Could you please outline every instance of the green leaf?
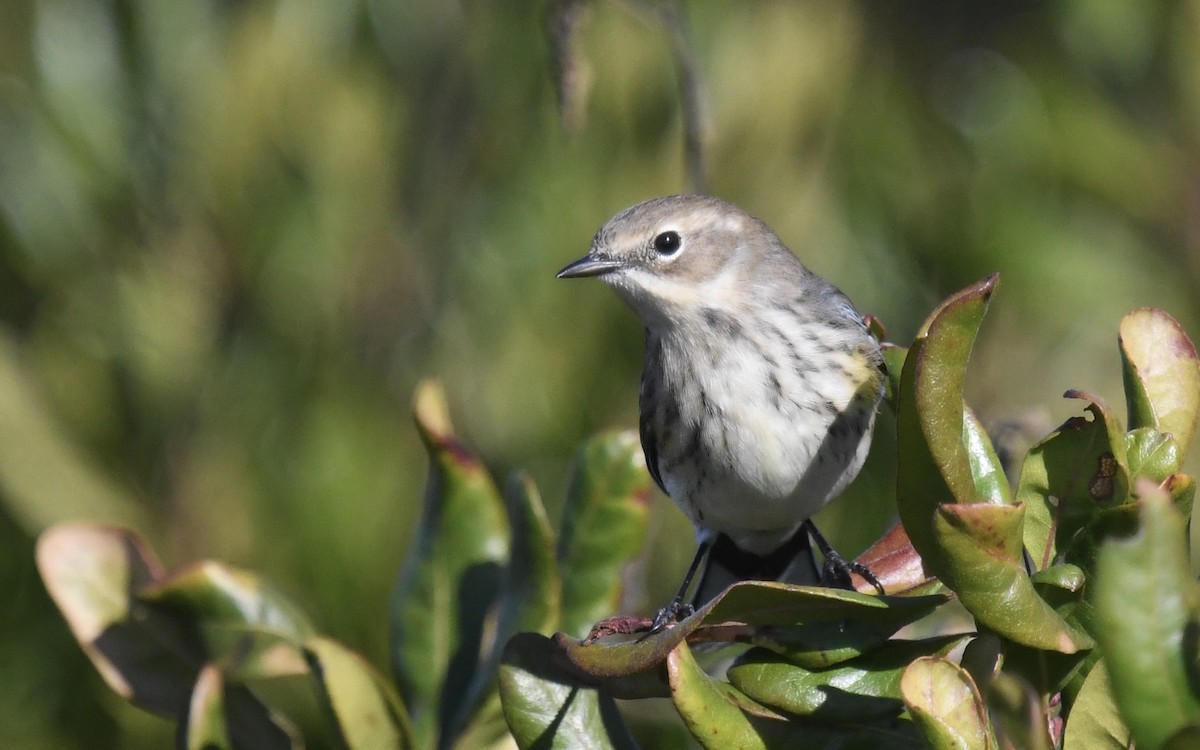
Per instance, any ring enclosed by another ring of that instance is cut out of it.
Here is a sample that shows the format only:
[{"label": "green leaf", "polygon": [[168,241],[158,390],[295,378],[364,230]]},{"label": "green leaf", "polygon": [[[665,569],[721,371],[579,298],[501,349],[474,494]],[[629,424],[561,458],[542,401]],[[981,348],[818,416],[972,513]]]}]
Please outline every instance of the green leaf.
[{"label": "green leaf", "polygon": [[884,341],[881,346],[886,373],[885,386],[885,401],[891,405],[894,411],[898,411],[898,399],[901,381],[908,349]]},{"label": "green leaf", "polygon": [[893,641],[859,657],[822,670],[809,670],[781,660],[779,656],[765,649],[752,649],[741,656],[727,671],[727,679],[742,692],[759,703],[786,712],[827,722],[858,722],[897,714],[903,706],[900,695],[900,681],[903,671],[912,660],[920,656],[945,654],[966,636],[950,635],[915,641]]},{"label": "green leaf", "polygon": [[161,716],[176,716],[189,700],[199,670],[206,660],[202,649],[180,619],[135,599],[133,591],[163,576],[161,565],[136,534],[126,530],[99,525],[65,524],[48,529],[37,541],[37,565],[48,592],[63,615],[76,639],[111,689],[119,695]]},{"label": "green leaf", "polygon": [[1028,683],[1003,671],[994,676],[984,691],[985,701],[993,727],[1003,747],[1019,748],[1023,750],[1056,750],[1049,733],[1049,719],[1042,699]]},{"label": "green leaf", "polygon": [[633,750],[636,746],[612,699],[574,681],[554,665],[555,651],[549,640],[537,634],[523,633],[511,639],[505,647],[498,675],[498,685],[505,718],[518,748],[606,749],[617,748]]},{"label": "green leaf", "polygon": [[563,584],[561,630],[581,638],[595,622],[614,613],[618,606],[621,593],[622,570],[641,550],[646,535],[651,485],[638,439],[635,433],[626,431],[599,435],[585,443],[575,461],[569,485],[558,551]]},{"label": "green leaf", "polygon": [[[543,505],[532,479],[523,473],[512,474],[506,485],[504,497],[512,533],[511,560],[500,591],[495,643],[502,644],[521,631],[550,632],[556,627],[560,614],[562,583],[559,573],[554,535]],[[499,698],[494,689],[502,652],[501,648],[494,648],[490,657],[476,672],[467,695],[461,702],[458,715],[448,729],[449,736],[458,736],[457,743],[463,747],[476,747],[490,744],[504,735],[505,729]]]},{"label": "green leaf", "polygon": [[910,598],[884,610],[865,610],[862,617],[850,616],[845,619],[812,622],[794,626],[756,627],[746,642],[770,650],[796,665],[809,669],[823,669],[859,657],[884,643],[901,628],[915,622],[931,612],[945,600],[939,596]]},{"label": "green leaf", "polygon": [[1111,678],[1112,690],[1123,715],[1140,748],[1158,748],[1173,734],[1187,726],[1200,724],[1200,702],[1194,692],[1188,666],[1194,653],[1186,639],[1197,630],[1196,612],[1200,599],[1197,582],[1191,576],[1187,553],[1186,524],[1167,495],[1150,481],[1141,481],[1137,487],[1140,509],[1138,530],[1132,537],[1108,540],[1099,550],[1094,592],[1096,632]]},{"label": "green leaf", "polygon": [[532,479],[527,474],[518,473],[509,478],[504,496],[512,533],[512,554],[501,595],[500,630],[502,641],[519,631],[551,632],[557,625],[560,615],[563,584],[556,555],[556,540],[546,511]]},{"label": "green leaf", "polygon": [[[718,750],[737,747],[749,750],[769,747],[762,724],[766,722],[784,724],[783,718],[754,704],[727,684],[713,680],[699,667],[686,644],[682,643],[668,656],[667,669],[673,701],[685,724],[703,747]],[[759,721],[752,721],[751,712],[758,716]]]},{"label": "green leaf", "polygon": [[1200,362],[1195,348],[1178,322],[1163,311],[1144,307],[1127,315],[1120,324],[1119,337],[1130,428],[1151,427],[1173,436],[1181,453],[1186,455],[1194,434],[1200,407]]},{"label": "green leaf", "polygon": [[392,665],[411,718],[415,743],[423,747],[435,745],[441,728],[447,727],[456,715],[480,661],[489,612],[493,608],[508,555],[510,533],[503,502],[484,466],[454,437],[440,389],[427,382],[418,389],[415,408],[417,425],[429,456],[429,474],[422,518],[391,599]]},{"label": "green leaf", "polygon": [[217,665],[206,665],[199,673],[185,714],[178,716],[187,746],[206,749],[211,747],[256,748],[263,750],[299,750],[305,747],[305,738],[287,719],[269,708],[247,686],[230,684]]},{"label": "green leaf", "polygon": [[905,671],[901,680],[901,693],[915,724],[925,739],[934,750],[979,750],[997,748],[998,744],[990,728],[983,700],[975,684],[967,672],[947,659],[936,657],[922,657],[913,661]]},{"label": "green leaf", "polygon": [[1135,478],[1144,476],[1161,483],[1181,468],[1183,458],[1173,436],[1150,427],[1140,427],[1132,430],[1125,435],[1126,452],[1130,477]]},{"label": "green leaf", "polygon": [[1192,476],[1184,474],[1173,474],[1163,483],[1162,488],[1166,491],[1181,514],[1188,518],[1192,516],[1193,503],[1196,490],[1196,482]]},{"label": "green leaf", "polygon": [[226,730],[223,694],[224,684],[220,669],[213,665],[206,665],[200,672],[192,693],[185,724],[185,747],[189,750],[228,750],[232,747]]},{"label": "green leaf", "polygon": [[1077,391],[1068,391],[1066,397],[1087,400],[1091,419],[1074,416],[1030,450],[1022,466],[1016,500],[1027,508],[1024,541],[1039,571],[1058,558],[1090,570],[1095,545],[1101,536],[1132,527],[1132,506],[1127,505],[1130,483],[1124,433],[1120,425],[1100,399]]},{"label": "green leaf", "polygon": [[974,492],[976,501],[997,504],[1013,504],[1013,495],[1002,465],[989,436],[972,410],[965,408],[963,420],[963,439],[974,485]]},{"label": "green leaf", "polygon": [[1093,645],[1086,633],[1078,632],[1038,595],[1023,566],[1021,533],[1024,510],[1021,506],[991,505],[985,504],[963,505],[940,506],[935,517],[935,531],[953,577],[955,590],[964,606],[982,625],[1011,640],[1036,648],[1070,654]]},{"label": "green leaf", "polygon": [[[958,502],[971,503],[992,499],[978,496],[964,435],[964,412],[963,389],[965,370],[977,332],[999,276],[994,275],[946,299],[927,319],[906,355],[900,386],[897,424],[898,436],[897,490],[900,516],[912,543],[930,570],[940,575],[945,568],[932,529],[934,509],[941,504]],[[976,451],[977,461],[985,451]]]},{"label": "green leaf", "polygon": [[313,628],[302,611],[261,577],[214,561],[203,561],[188,566],[138,590],[137,595],[142,600],[179,613],[189,620],[202,626],[211,624],[250,625],[285,638],[301,641],[313,634]]},{"label": "green leaf", "polygon": [[[817,660],[822,658],[818,653],[804,651],[803,641],[798,645],[787,640],[792,627],[806,624],[839,626],[853,622],[854,634],[861,636],[872,628],[887,630],[918,619],[946,600],[942,595],[919,597],[881,597],[852,591],[769,582],[740,582],[730,587],[720,596],[674,626],[643,639],[612,643],[603,641],[581,643],[558,633],[554,640],[565,660],[576,670],[594,681],[639,674],[655,667],[686,637],[693,635],[699,640],[718,640],[721,633],[729,640],[758,642],[787,651],[793,648],[802,657]],[[816,638],[831,631],[815,629],[807,634]],[[831,640],[829,648],[846,647],[847,643]],[[696,632],[703,625],[706,631]]]},{"label": "green leaf", "polygon": [[1107,668],[1102,660],[1089,671],[1073,704],[1065,726],[1063,750],[1125,750],[1130,747],[1132,739],[1129,729],[1122,720],[1115,701]]},{"label": "green leaf", "polygon": [[338,726],[347,750],[355,750],[414,747],[407,716],[402,705],[389,686],[362,657],[333,640],[317,637],[308,641],[305,649],[312,671],[320,688],[320,693]]}]

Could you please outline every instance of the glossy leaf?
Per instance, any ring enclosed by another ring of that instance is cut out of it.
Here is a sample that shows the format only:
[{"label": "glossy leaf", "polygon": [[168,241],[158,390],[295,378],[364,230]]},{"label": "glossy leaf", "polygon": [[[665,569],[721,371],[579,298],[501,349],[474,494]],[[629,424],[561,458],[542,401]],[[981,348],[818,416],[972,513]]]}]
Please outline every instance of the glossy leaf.
[{"label": "glossy leaf", "polygon": [[454,437],[440,389],[426,382],[418,390],[415,407],[416,423],[429,455],[429,475],[421,520],[392,597],[391,616],[394,671],[409,711],[416,743],[424,747],[436,743],[440,728],[455,717],[479,662],[486,626],[485,618],[494,605],[508,553],[510,533],[504,505],[483,464]]},{"label": "glossy leaf", "polygon": [[1065,727],[1063,750],[1125,750],[1130,747],[1132,739],[1129,729],[1122,720],[1117,708],[1106,666],[1101,661],[1091,669],[1073,703]]},{"label": "glossy leaf", "polygon": [[576,458],[570,479],[558,551],[563,584],[561,630],[581,638],[593,624],[617,611],[621,593],[622,569],[641,551],[647,528],[651,483],[637,435],[629,431],[603,434],[587,441]]},{"label": "glossy leaf", "polygon": [[992,276],[954,295],[941,304],[929,317],[923,331],[924,342],[918,354],[913,383],[921,428],[934,461],[957,501],[967,503],[979,501],[964,439],[964,409],[963,392],[966,368],[976,336],[999,277]]},{"label": "glossy leaf", "polygon": [[1139,747],[1155,749],[1183,727],[1200,724],[1200,704],[1187,667],[1192,655],[1187,646],[1187,634],[1196,632],[1200,590],[1190,571],[1187,553],[1186,524],[1165,493],[1148,480],[1137,485],[1140,508],[1138,530],[1132,537],[1107,541],[1099,551],[1094,595],[1096,634],[1109,670],[1114,697]]},{"label": "glossy leaf", "polygon": [[991,730],[982,697],[968,673],[951,661],[936,657],[923,657],[913,661],[905,671],[901,680],[902,695],[915,724],[929,745],[936,750],[991,750],[999,746]]},{"label": "glossy leaf", "polygon": [[308,641],[305,648],[312,671],[320,687],[320,692],[339,728],[347,750],[365,750],[369,748],[409,748],[414,746],[406,714],[397,696],[393,694],[390,687],[362,657],[333,640],[319,637]]},{"label": "glossy leaf", "polygon": [[824,669],[866,654],[885,642],[901,628],[914,622],[938,607],[940,597],[927,597],[915,607],[907,608],[898,607],[887,610],[895,619],[880,617],[859,619],[852,617],[844,620],[817,622],[794,626],[766,627],[756,628],[746,642],[770,650],[792,663],[808,669]]},{"label": "glossy leaf", "polygon": [[898,437],[897,491],[900,516],[913,545],[925,562],[926,568],[940,574],[945,568],[932,529],[934,509],[941,504],[958,502],[971,503],[980,501],[964,438],[964,415],[963,386],[966,367],[977,331],[999,277],[994,275],[948,298],[927,319],[908,352],[901,377],[897,423]]},{"label": "glossy leaf", "polygon": [[[699,667],[686,644],[681,643],[668,657],[667,670],[674,704],[685,724],[703,747],[718,750],[735,747],[750,750],[769,747],[760,723],[773,722],[783,726],[783,718],[754,704],[727,684],[713,680]],[[751,721],[751,711],[758,715],[760,722]]]},{"label": "glossy leaf", "polygon": [[[921,559],[911,542],[902,524],[896,524],[870,547],[857,557],[857,561],[868,568],[876,577],[887,593],[908,595],[935,594],[945,589],[940,582],[928,575]],[[875,586],[856,573],[851,573],[856,590],[865,593],[875,593]]]},{"label": "glossy leaf", "polygon": [[941,506],[935,517],[935,529],[955,583],[955,590],[964,606],[980,624],[1013,641],[1037,648],[1070,654],[1091,647],[1091,639],[1084,633],[1078,632],[1038,595],[1024,568],[1022,553],[1021,527],[1024,509],[1019,506],[977,504]]},{"label": "glossy leaf", "polygon": [[1017,499],[1027,510],[1024,541],[1038,569],[1045,568],[1054,559],[1065,556],[1065,560],[1089,569],[1096,541],[1105,534],[1127,530],[1132,524],[1131,506],[1127,505],[1130,482],[1123,429],[1101,400],[1077,391],[1067,391],[1067,397],[1087,400],[1091,418],[1073,417],[1030,450],[1022,466]]},{"label": "glossy leaf", "polygon": [[[558,569],[555,538],[537,489],[528,475],[518,473],[511,476],[505,487],[504,497],[512,533],[511,559],[500,592],[495,642],[502,645],[519,632],[550,632],[556,627],[560,614],[562,584]],[[457,717],[449,726],[448,733],[463,747],[475,747],[490,744],[506,734],[499,698],[494,689],[502,648],[494,648],[491,657],[477,670],[466,697],[461,701]]]},{"label": "glossy leaf", "polygon": [[911,661],[919,656],[943,655],[963,640],[964,636],[952,635],[914,641],[891,641],[859,657],[822,670],[808,670],[785,661],[767,649],[752,649],[740,657],[727,671],[727,678],[737,688],[755,701],[782,711],[827,722],[848,722],[865,721],[897,714],[903,706],[900,695],[900,676]]},{"label": "glossy leaf", "polygon": [[1162,432],[1172,434],[1182,454],[1186,454],[1193,438],[1200,409],[1200,361],[1195,348],[1178,322],[1163,311],[1151,308],[1144,308],[1128,314],[1120,323],[1119,338],[1130,428],[1153,427]]},{"label": "glossy leaf", "polygon": [[894,410],[898,410],[898,397],[900,389],[901,378],[904,368],[908,349],[885,342],[881,346],[886,372],[885,400]]},{"label": "glossy leaf", "polygon": [[498,686],[506,721],[518,748],[604,749],[636,747],[612,699],[571,679],[560,669],[554,667],[554,651],[548,639],[531,632],[516,636],[506,645],[498,675]]},{"label": "glossy leaf", "polygon": [[1143,427],[1129,431],[1125,436],[1127,460],[1130,476],[1135,478],[1144,476],[1161,483],[1181,468],[1183,457],[1173,436],[1149,427]]},{"label": "glossy leaf", "polygon": [[963,440],[974,486],[975,499],[979,502],[998,504],[1013,504],[1013,494],[1003,467],[989,436],[972,410],[965,407],[963,418]]},{"label": "glossy leaf", "polygon": [[[768,582],[741,582],[730,587],[720,596],[674,626],[643,639],[607,640],[581,643],[562,634],[555,635],[554,641],[565,661],[581,674],[596,680],[640,674],[662,662],[673,649],[688,636],[703,637],[695,631],[703,625],[728,635],[725,639],[755,642],[756,638],[785,651],[791,649],[804,658],[820,660],[819,649],[806,651],[804,645],[785,641],[788,634],[775,626],[790,628],[801,625],[854,623],[853,637],[865,637],[872,629],[881,632],[918,619],[946,600],[945,596],[909,597],[879,597],[851,591]],[[831,635],[828,648],[846,646]],[[816,637],[830,632],[814,628],[808,635]]]}]

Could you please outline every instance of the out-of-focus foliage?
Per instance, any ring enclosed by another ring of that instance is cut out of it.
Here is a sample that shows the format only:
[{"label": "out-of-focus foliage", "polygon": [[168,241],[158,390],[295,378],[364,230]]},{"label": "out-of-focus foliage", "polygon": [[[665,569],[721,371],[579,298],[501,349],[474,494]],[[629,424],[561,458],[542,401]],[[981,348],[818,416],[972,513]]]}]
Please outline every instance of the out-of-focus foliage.
[{"label": "out-of-focus foliage", "polygon": [[[636,320],[606,293],[554,283],[552,272],[585,249],[594,228],[618,209],[649,196],[689,189],[673,44],[647,3],[584,2],[577,47],[588,92],[573,133],[560,128],[542,4],[401,0],[160,3],[146,0],[11,0],[0,5],[0,575],[9,605],[0,626],[0,745],[7,747],[162,747],[170,728],[113,699],[78,649],[34,573],[32,538],[51,523],[70,518],[134,525],[173,563],[213,557],[262,571],[310,613],[317,629],[387,664],[387,595],[416,530],[425,460],[407,419],[409,397],[420,375],[438,374],[474,445],[502,470],[519,463],[555,488],[579,439],[601,428],[633,425],[641,342]],[[1155,304],[1196,331],[1200,257],[1195,208],[1200,139],[1200,3],[944,4],[695,0],[679,4],[706,95],[708,188],[767,220],[810,266],[831,278],[905,342],[937,299],[992,270],[1004,274],[1006,296],[976,348],[966,394],[984,424],[1053,424],[1068,411],[1029,412],[1076,385],[1116,403],[1123,389],[1112,333],[1127,310]],[[859,549],[886,527],[893,492],[887,429],[880,429],[879,451],[861,480],[820,520],[848,552]],[[685,523],[663,502],[653,517],[652,581],[673,582],[691,550]],[[626,612],[664,597],[650,590],[622,604]]]}]

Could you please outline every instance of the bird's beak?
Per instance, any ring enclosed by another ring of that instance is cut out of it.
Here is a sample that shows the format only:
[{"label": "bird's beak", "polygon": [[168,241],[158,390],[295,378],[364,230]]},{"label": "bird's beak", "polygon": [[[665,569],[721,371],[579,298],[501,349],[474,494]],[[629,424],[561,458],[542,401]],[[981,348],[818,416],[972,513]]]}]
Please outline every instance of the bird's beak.
[{"label": "bird's beak", "polygon": [[624,265],[621,261],[609,258],[602,258],[588,255],[567,265],[556,274],[556,278],[571,278],[600,276],[623,267]]}]

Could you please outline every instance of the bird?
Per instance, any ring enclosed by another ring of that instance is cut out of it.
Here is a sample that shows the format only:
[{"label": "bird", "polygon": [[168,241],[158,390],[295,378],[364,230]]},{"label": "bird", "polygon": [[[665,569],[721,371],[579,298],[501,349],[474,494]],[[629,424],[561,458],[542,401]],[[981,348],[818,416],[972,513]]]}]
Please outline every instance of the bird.
[{"label": "bird", "polygon": [[[876,413],[884,391],[885,369],[879,343],[847,295],[806,267],[767,224],[724,199],[703,195],[672,195],[643,201],[617,213],[597,230],[587,254],[558,271],[557,278],[597,278],[616,292],[644,325],[644,361],[639,393],[639,433],[647,467],[657,486],[676,503],[695,528],[697,550],[675,598],[655,616],[649,632],[656,633],[689,615],[733,580],[804,577],[801,552],[808,552],[808,569],[814,569],[810,538],[825,557],[820,583],[849,587],[849,570],[857,571],[882,591],[869,569],[841,558],[821,535],[810,519],[857,476],[868,454]],[[690,603],[686,597],[694,576],[706,560],[707,568]]]}]

